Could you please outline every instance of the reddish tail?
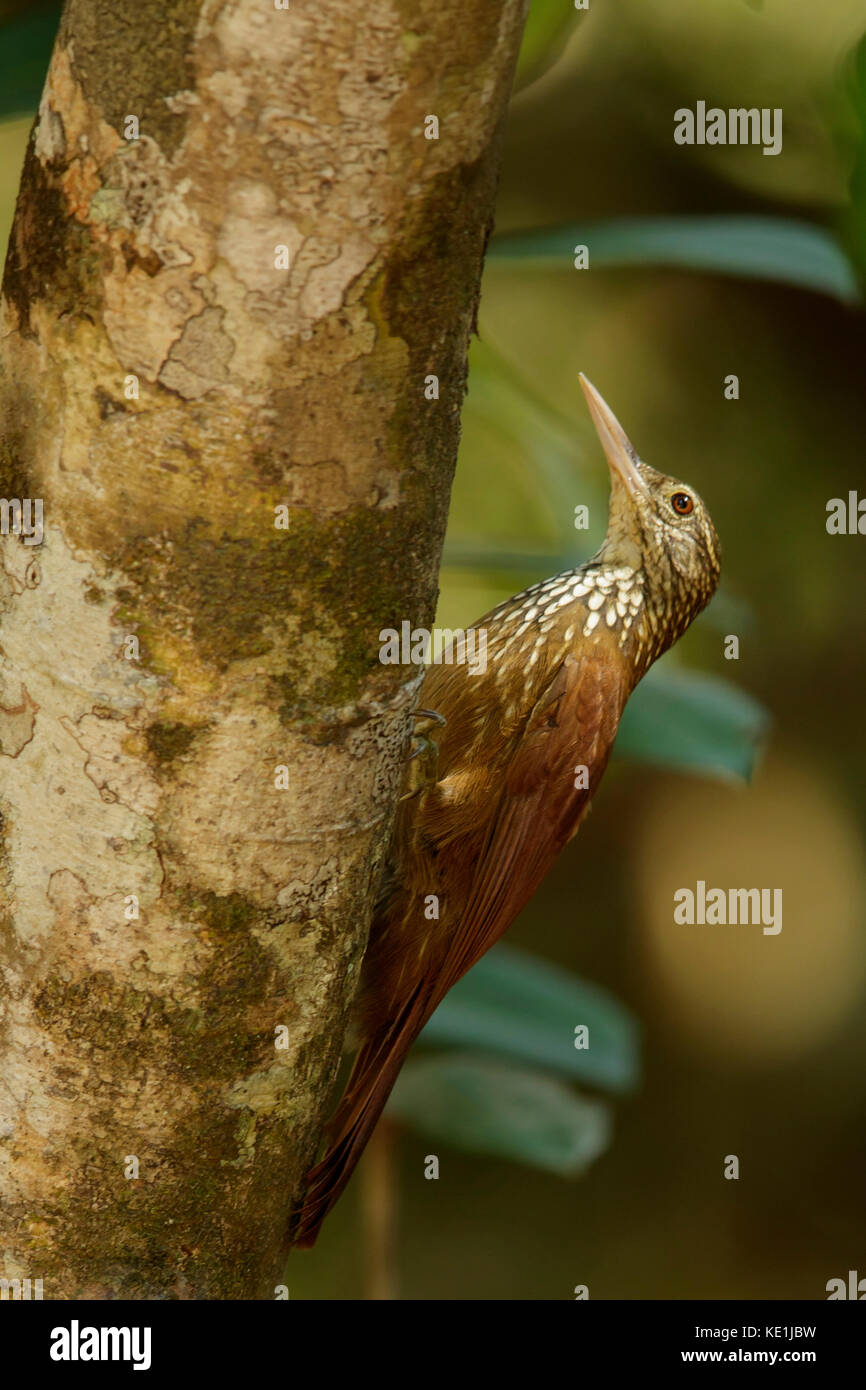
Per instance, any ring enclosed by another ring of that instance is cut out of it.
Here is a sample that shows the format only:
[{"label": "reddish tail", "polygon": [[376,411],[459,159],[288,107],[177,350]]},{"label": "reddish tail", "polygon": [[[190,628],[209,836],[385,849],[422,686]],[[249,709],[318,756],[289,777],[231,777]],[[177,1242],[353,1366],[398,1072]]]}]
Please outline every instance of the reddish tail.
[{"label": "reddish tail", "polygon": [[345,1188],[378,1121],[411,1045],[429,1015],[423,998],[417,991],[394,1021],[365,1042],[358,1053],[345,1091],[334,1115],[328,1124],[329,1147],[323,1158],[308,1174],[305,1196],[293,1222],[292,1243],[300,1248],[309,1248],[314,1244],[323,1221]]}]

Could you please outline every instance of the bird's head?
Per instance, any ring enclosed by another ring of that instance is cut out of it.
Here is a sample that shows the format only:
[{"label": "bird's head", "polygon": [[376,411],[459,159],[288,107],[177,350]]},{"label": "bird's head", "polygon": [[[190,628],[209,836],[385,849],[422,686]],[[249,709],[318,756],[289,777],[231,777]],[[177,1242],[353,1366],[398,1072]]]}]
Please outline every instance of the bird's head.
[{"label": "bird's head", "polygon": [[706,506],[693,487],[663,474],[640,459],[612,411],[591,383],[581,373],[580,382],[610,468],[611,490],[607,535],[596,559],[601,565],[626,566],[643,572],[645,600],[668,629],[666,646],[676,639],[709,601],[717,586],[720,573],[720,545]]}]

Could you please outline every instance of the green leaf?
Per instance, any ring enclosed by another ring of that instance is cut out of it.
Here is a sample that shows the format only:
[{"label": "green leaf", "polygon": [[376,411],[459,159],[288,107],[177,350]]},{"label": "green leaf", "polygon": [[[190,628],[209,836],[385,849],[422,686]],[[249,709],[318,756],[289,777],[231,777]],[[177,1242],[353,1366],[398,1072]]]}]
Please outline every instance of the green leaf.
[{"label": "green leaf", "polygon": [[604,1102],[580,1097],[561,1082],[534,1071],[487,1058],[453,1054],[409,1061],[403,1068],[387,1106],[388,1115],[404,1122],[420,1133],[471,1152],[491,1154],[566,1176],[580,1175],[608,1146],[612,1128],[609,1110]]},{"label": "green leaf", "polygon": [[826,294],[852,304],[861,298],[855,270],[833,235],[824,228],[801,221],[773,217],[722,215],[704,216],[622,218],[505,235],[493,240],[487,260],[545,268],[572,268],[574,245],[588,246],[590,268],[668,266],[720,274],[771,280]]},{"label": "green leaf", "polygon": [[515,78],[514,90],[518,92],[545,74],[561,55],[577,22],[585,11],[575,11],[573,0],[532,0],[522,39]]},{"label": "green leaf", "polygon": [[566,534],[577,502],[587,504],[591,512],[604,506],[602,470],[587,469],[579,435],[572,422],[536,394],[523,375],[512,367],[489,343],[476,340],[471,346],[468,392],[463,412],[463,428],[465,435],[471,430],[473,420],[487,421],[494,430],[515,444],[521,463],[557,532]]},{"label": "green leaf", "polygon": [[536,395],[525,378],[486,342],[476,340],[470,349],[468,391],[464,411],[464,421],[473,414],[486,417],[518,443],[533,474],[539,476],[542,492],[557,517],[572,517],[576,498],[584,502],[587,485],[581,470],[581,452],[572,423]]},{"label": "green leaf", "polygon": [[37,112],[59,22],[61,7],[53,4],[47,7],[40,6],[0,24],[0,118]]},{"label": "green leaf", "polygon": [[750,779],[771,722],[765,710],[755,699],[721,678],[695,672],[682,671],[669,667],[656,668],[642,681],[630,699],[622,719],[616,743],[616,755],[726,779]]},{"label": "green leaf", "polygon": [[858,42],[848,60],[848,93],[858,129],[854,138],[854,155],[849,187],[850,197],[850,207],[844,216],[844,233],[850,245],[852,254],[863,272],[866,268],[866,36]]},{"label": "green leaf", "polygon": [[[421,1043],[478,1048],[523,1062],[531,1062],[601,1087],[622,1093],[635,1086],[639,1072],[637,1027],[627,1010],[603,989],[516,948],[500,944],[489,951],[450,991],[421,1034]],[[588,1047],[575,1048],[575,1029],[579,1024],[588,1027]]]}]

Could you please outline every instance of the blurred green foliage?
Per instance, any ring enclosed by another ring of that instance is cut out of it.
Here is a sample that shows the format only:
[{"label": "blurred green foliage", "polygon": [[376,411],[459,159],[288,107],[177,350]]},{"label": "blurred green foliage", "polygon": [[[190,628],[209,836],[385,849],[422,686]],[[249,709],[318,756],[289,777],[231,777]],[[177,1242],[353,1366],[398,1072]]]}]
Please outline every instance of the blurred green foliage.
[{"label": "blurred green foliage", "polygon": [[542,77],[561,55],[578,21],[587,12],[575,9],[573,0],[532,0],[527,18],[515,76],[515,91],[520,90]]},{"label": "blurred green foliage", "polygon": [[605,1148],[612,1129],[608,1106],[577,1095],[552,1074],[618,1093],[634,1089],[639,1073],[637,1026],[628,1011],[605,991],[523,951],[499,943],[454,986],[421,1035],[418,1045],[475,1050],[456,1055],[450,1051],[406,1065],[387,1109],[388,1115],[434,1138],[467,1149],[520,1160],[568,1176],[577,1176]]},{"label": "blurred green foliage", "polygon": [[610,1108],[602,1102],[577,1095],[556,1078],[490,1058],[450,1054],[409,1061],[403,1068],[389,1102],[388,1113],[430,1138],[478,1153],[485,1153],[518,1161],[568,1177],[578,1176],[608,1145],[611,1129]]},{"label": "blurred green foliage", "polygon": [[587,245],[592,269],[657,266],[771,280],[833,296],[850,304],[861,298],[857,276],[836,237],[824,228],[789,218],[719,215],[697,216],[621,218],[511,234],[493,240],[489,254],[493,260],[518,261],[546,269],[570,267],[575,245]]},{"label": "blurred green foliage", "polygon": [[[526,1062],[608,1090],[624,1092],[636,1086],[639,1070],[637,1026],[626,1009],[601,988],[579,980],[567,971],[503,943],[494,947],[454,986],[424,1030],[422,1038],[425,1043],[477,1048]],[[592,1046],[576,1046],[575,1030],[580,1024],[588,1028]]]},{"label": "blurred green foliage", "polygon": [[724,779],[749,780],[754,769],[755,760],[767,736],[770,721],[767,712],[757,700],[729,682],[712,675],[673,668],[668,662],[651,669],[632,696],[623,716],[617,738],[617,754],[644,762]]},{"label": "blurred green foliage", "polygon": [[850,248],[862,275],[866,277],[866,35],[855,47],[850,57],[848,68],[849,73],[848,92],[856,130],[854,141],[853,162],[849,188],[850,194],[850,208],[842,223]]},{"label": "blurred green foliage", "polygon": [[0,13],[0,118],[4,119],[32,112],[37,110],[62,8],[56,4],[29,6],[22,14],[15,5]]}]

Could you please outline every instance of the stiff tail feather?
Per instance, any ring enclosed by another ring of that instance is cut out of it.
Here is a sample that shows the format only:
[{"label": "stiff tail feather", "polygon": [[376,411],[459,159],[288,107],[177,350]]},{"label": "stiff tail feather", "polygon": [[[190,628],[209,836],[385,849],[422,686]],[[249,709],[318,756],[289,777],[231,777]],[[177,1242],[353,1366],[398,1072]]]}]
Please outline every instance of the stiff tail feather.
[{"label": "stiff tail feather", "polygon": [[392,1023],[365,1042],[358,1053],[344,1093],[334,1114],[326,1128],[330,1143],[324,1157],[307,1175],[305,1196],[292,1221],[291,1244],[300,1248],[309,1248],[315,1243],[322,1223],[344,1190],[379,1119],[411,1045],[429,1015],[419,989]]}]

